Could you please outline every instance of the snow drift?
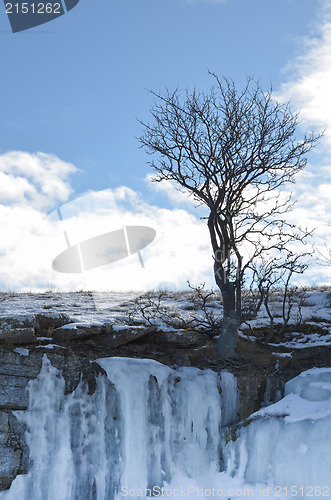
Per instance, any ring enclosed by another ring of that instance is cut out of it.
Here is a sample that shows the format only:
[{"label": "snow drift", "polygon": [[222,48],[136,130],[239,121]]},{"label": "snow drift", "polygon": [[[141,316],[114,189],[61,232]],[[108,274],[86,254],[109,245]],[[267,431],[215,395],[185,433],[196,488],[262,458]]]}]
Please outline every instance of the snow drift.
[{"label": "snow drift", "polygon": [[297,496],[301,498],[331,497],[331,455],[330,451],[331,441],[331,368],[315,368],[304,372],[290,381],[285,386],[285,397],[278,402],[253,414],[247,422],[239,427],[237,431],[238,439],[234,442],[229,442],[224,451],[227,462],[227,472],[247,483],[253,484],[260,483],[272,485],[275,498],[281,494],[285,496]]}]

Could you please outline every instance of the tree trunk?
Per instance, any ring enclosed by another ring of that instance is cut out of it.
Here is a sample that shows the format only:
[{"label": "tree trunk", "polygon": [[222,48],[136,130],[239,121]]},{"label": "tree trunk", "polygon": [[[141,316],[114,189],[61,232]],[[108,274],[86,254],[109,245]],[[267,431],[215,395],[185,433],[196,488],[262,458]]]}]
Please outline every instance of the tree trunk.
[{"label": "tree trunk", "polygon": [[221,333],[217,343],[217,352],[219,357],[226,359],[234,356],[238,335],[238,321],[236,317],[236,311],[233,311],[233,313],[230,317],[228,316],[224,316],[222,324]]},{"label": "tree trunk", "polygon": [[217,262],[215,262],[214,269],[216,283],[220,289],[222,295],[223,305],[223,318],[221,332],[217,344],[217,350],[219,358],[229,358],[234,356],[238,336],[239,318],[240,311],[237,310],[236,291],[236,282],[232,282],[225,279],[224,278],[223,270]]}]

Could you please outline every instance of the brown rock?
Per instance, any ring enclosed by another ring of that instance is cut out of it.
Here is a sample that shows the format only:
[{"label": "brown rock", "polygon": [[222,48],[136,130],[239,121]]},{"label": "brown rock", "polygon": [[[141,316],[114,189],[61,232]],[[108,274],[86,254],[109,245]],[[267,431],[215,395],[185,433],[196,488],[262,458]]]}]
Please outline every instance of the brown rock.
[{"label": "brown rock", "polygon": [[35,331],[36,326],[37,328],[37,323],[36,319],[34,315],[18,315],[13,317],[5,317],[0,319],[0,342],[4,343],[15,344],[28,344],[36,342]]},{"label": "brown rock", "polygon": [[18,345],[25,344],[30,344],[36,342],[35,330],[31,328],[18,328],[14,329],[4,329],[0,330],[0,342]]},{"label": "brown rock", "polygon": [[153,338],[157,345],[174,345],[174,347],[185,348],[189,348],[203,346],[207,344],[209,339],[207,335],[202,334],[191,331],[167,332],[161,331],[157,331]]},{"label": "brown rock", "polygon": [[50,334],[55,341],[60,342],[71,340],[76,340],[85,339],[99,335],[102,331],[102,326],[88,326],[71,324],[73,325],[67,328],[64,326],[56,329]]},{"label": "brown rock", "polygon": [[64,313],[52,313],[48,314],[36,314],[35,317],[38,324],[37,329],[37,336],[52,336],[53,329],[59,328],[67,324],[72,323],[72,321],[68,315]]},{"label": "brown rock", "polygon": [[116,348],[123,345],[128,344],[146,336],[150,334],[154,331],[154,327],[149,327],[145,328],[132,328],[122,329],[118,331],[113,331],[108,335],[104,337],[100,338],[99,344],[103,347],[108,348]]}]

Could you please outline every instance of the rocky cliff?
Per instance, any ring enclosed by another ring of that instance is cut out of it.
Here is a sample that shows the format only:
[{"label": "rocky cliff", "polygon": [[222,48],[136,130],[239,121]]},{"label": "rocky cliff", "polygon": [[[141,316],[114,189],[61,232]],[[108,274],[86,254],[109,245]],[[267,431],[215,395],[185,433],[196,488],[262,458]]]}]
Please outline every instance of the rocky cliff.
[{"label": "rocky cliff", "polygon": [[0,489],[7,489],[16,476],[27,472],[29,468],[29,455],[25,441],[25,430],[16,417],[15,412],[27,409],[29,381],[36,378],[40,370],[43,356],[46,354],[52,365],[60,371],[65,381],[65,391],[70,394],[82,379],[87,383],[89,393],[93,393],[96,386],[96,377],[104,372],[97,363],[92,363],[95,359],[114,356],[154,359],[168,365],[192,365],[202,368],[210,368],[216,371],[226,369],[236,375],[238,383],[240,406],[237,420],[244,419],[262,406],[279,400],[283,395],[285,383],[302,371],[313,366],[329,366],[330,348],[319,348],[301,349],[293,356],[287,356],[283,349],[279,350],[240,339],[236,358],[227,362],[218,361],[213,343],[204,335],[191,332],[176,334],[143,327],[118,329],[103,325],[91,326],[72,324],[69,316],[62,314],[36,314],[2,318],[0,324]]}]

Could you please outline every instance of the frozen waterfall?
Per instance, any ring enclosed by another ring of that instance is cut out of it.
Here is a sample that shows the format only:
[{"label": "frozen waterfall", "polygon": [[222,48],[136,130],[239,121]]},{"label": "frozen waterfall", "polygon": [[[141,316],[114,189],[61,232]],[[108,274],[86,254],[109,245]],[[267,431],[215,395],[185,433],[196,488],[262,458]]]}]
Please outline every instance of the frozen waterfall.
[{"label": "frozen waterfall", "polygon": [[236,438],[226,444],[221,428],[236,420],[238,401],[235,376],[223,370],[220,375],[210,370],[185,367],[173,369],[151,360],[112,358],[98,360],[106,375],[98,375],[96,389],[93,394],[89,394],[85,383],[81,382],[74,392],[65,395],[65,382],[61,374],[44,355],[42,368],[37,378],[30,382],[28,410],[15,412],[18,419],[26,425],[26,439],[29,450],[30,464],[29,474],[17,476],[9,490],[0,492],[0,500],[117,500],[155,497],[203,500],[213,497],[233,500],[240,498],[260,499],[264,497],[282,499],[295,496],[301,498],[331,497],[331,369],[314,369],[303,373],[286,384],[286,394],[284,398],[252,415],[248,420],[237,425]]},{"label": "frozen waterfall", "polygon": [[18,476],[7,491],[0,493],[0,500],[109,500],[126,497],[141,498],[145,490],[153,490],[156,495],[166,485],[210,485],[213,477],[220,471],[221,434],[222,414],[226,423],[235,418],[237,411],[237,392],[235,378],[225,371],[220,376],[212,371],[188,367],[181,367],[175,370],[152,360],[117,358],[108,358],[97,361],[108,375],[98,375],[96,391],[90,395],[82,382],[73,393],[64,395],[65,382],[61,374],[44,355],[41,372],[37,378],[30,382],[28,410],[15,412],[17,418],[27,426],[26,438],[29,449],[31,466],[28,474]]}]

